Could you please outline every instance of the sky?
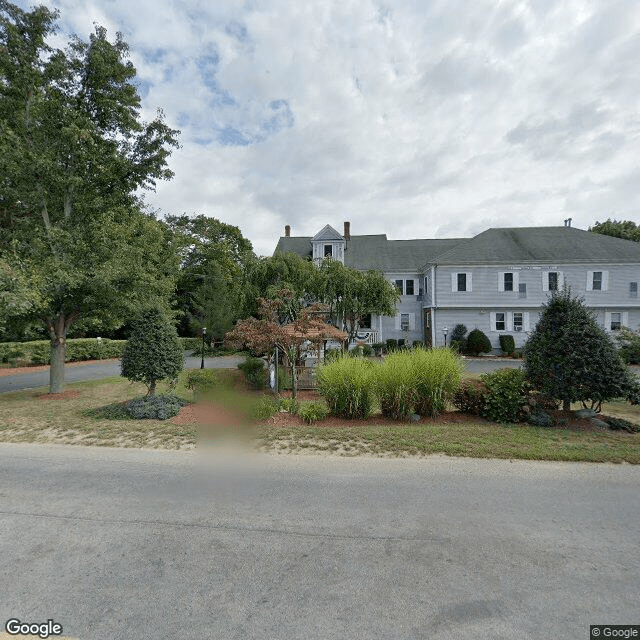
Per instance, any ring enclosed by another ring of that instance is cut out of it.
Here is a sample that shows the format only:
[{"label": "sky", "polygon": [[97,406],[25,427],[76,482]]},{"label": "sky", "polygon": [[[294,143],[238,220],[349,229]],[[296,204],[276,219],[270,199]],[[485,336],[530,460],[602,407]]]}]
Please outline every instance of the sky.
[{"label": "sky", "polygon": [[608,218],[640,221],[640,3],[636,0],[313,0],[55,0],[42,3],[61,10],[61,37],[74,33],[86,40],[95,23],[124,34],[137,70],[144,115],[150,120],[161,107],[169,124],[181,130],[181,148],[174,152],[169,163],[176,176],[145,197],[158,214],[205,214],[239,227],[259,254],[270,255],[288,223],[294,235],[313,235],[328,223],[338,230],[349,219],[352,234],[385,233],[391,239],[471,236],[490,227],[561,225],[567,217],[582,229]]}]

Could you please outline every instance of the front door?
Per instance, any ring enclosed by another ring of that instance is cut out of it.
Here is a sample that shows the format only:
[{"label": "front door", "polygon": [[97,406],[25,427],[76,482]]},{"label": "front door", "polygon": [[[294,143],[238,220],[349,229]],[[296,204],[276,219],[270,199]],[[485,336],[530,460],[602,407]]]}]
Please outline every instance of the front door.
[{"label": "front door", "polygon": [[432,320],[432,313],[430,309],[424,309],[424,343],[427,348],[432,348],[432,330],[431,326]]}]

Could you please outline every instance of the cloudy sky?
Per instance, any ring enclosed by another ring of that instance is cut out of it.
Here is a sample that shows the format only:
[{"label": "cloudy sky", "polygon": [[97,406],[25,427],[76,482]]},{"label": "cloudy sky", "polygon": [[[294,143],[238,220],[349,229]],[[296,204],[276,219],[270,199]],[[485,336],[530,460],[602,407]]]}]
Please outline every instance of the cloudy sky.
[{"label": "cloudy sky", "polygon": [[175,178],[147,198],[161,213],[203,213],[239,226],[259,253],[271,254],[285,224],[292,225],[292,235],[312,235],[328,223],[341,230],[343,220],[350,220],[353,234],[386,233],[391,239],[465,236],[492,226],[562,225],[567,216],[581,229],[608,217],[640,221],[640,2],[634,0],[218,0],[46,0],[61,10],[63,31],[87,38],[94,22],[124,34],[136,65],[146,113],[162,106],[170,123],[181,130],[182,148],[171,157]]}]

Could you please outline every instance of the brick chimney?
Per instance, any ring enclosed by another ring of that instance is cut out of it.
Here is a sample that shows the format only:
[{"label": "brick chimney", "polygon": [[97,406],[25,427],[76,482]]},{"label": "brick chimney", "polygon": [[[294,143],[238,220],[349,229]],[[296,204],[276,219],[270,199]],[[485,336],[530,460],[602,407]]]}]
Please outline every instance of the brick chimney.
[{"label": "brick chimney", "polygon": [[350,222],[345,220],[344,225],[344,231],[343,235],[346,240],[350,240]]},{"label": "brick chimney", "polygon": [[286,225],[285,228],[285,237],[290,237],[290,233],[291,229],[290,225]]}]

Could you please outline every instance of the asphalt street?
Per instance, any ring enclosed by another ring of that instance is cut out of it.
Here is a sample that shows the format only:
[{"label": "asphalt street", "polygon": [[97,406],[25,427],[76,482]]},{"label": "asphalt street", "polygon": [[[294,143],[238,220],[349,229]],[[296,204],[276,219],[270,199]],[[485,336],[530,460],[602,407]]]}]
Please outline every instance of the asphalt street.
[{"label": "asphalt street", "polygon": [[[108,377],[120,375],[120,361],[106,361],[88,364],[80,364],[65,367],[65,382],[75,382],[102,379]],[[12,375],[0,376],[0,393],[35,388],[44,387],[49,384],[49,369]],[[496,360],[470,359],[465,361],[466,369],[472,373],[492,371],[502,367],[520,367],[522,361],[514,360]],[[234,368],[245,358],[232,356],[212,357],[205,358],[205,368]],[[185,355],[185,368],[196,368],[200,366],[202,359]]]},{"label": "asphalt street", "polygon": [[[120,375],[120,361],[109,360],[111,361],[98,362],[87,364],[79,364],[65,367],[65,382],[76,382],[90,380],[97,380]],[[0,376],[0,393],[35,388],[44,387],[49,384],[49,369],[6,376]],[[233,356],[225,356],[221,357],[211,357],[205,358],[205,368],[234,368],[245,358]],[[202,362],[200,358],[185,355],[185,368],[198,368]]]},{"label": "asphalt street", "polygon": [[59,621],[67,635],[82,639],[364,639],[477,639],[529,640],[589,637],[589,624],[638,624],[640,469],[634,466],[473,460],[439,457],[399,460],[289,456],[225,456],[200,453],[5,444],[0,445],[0,620]]}]

